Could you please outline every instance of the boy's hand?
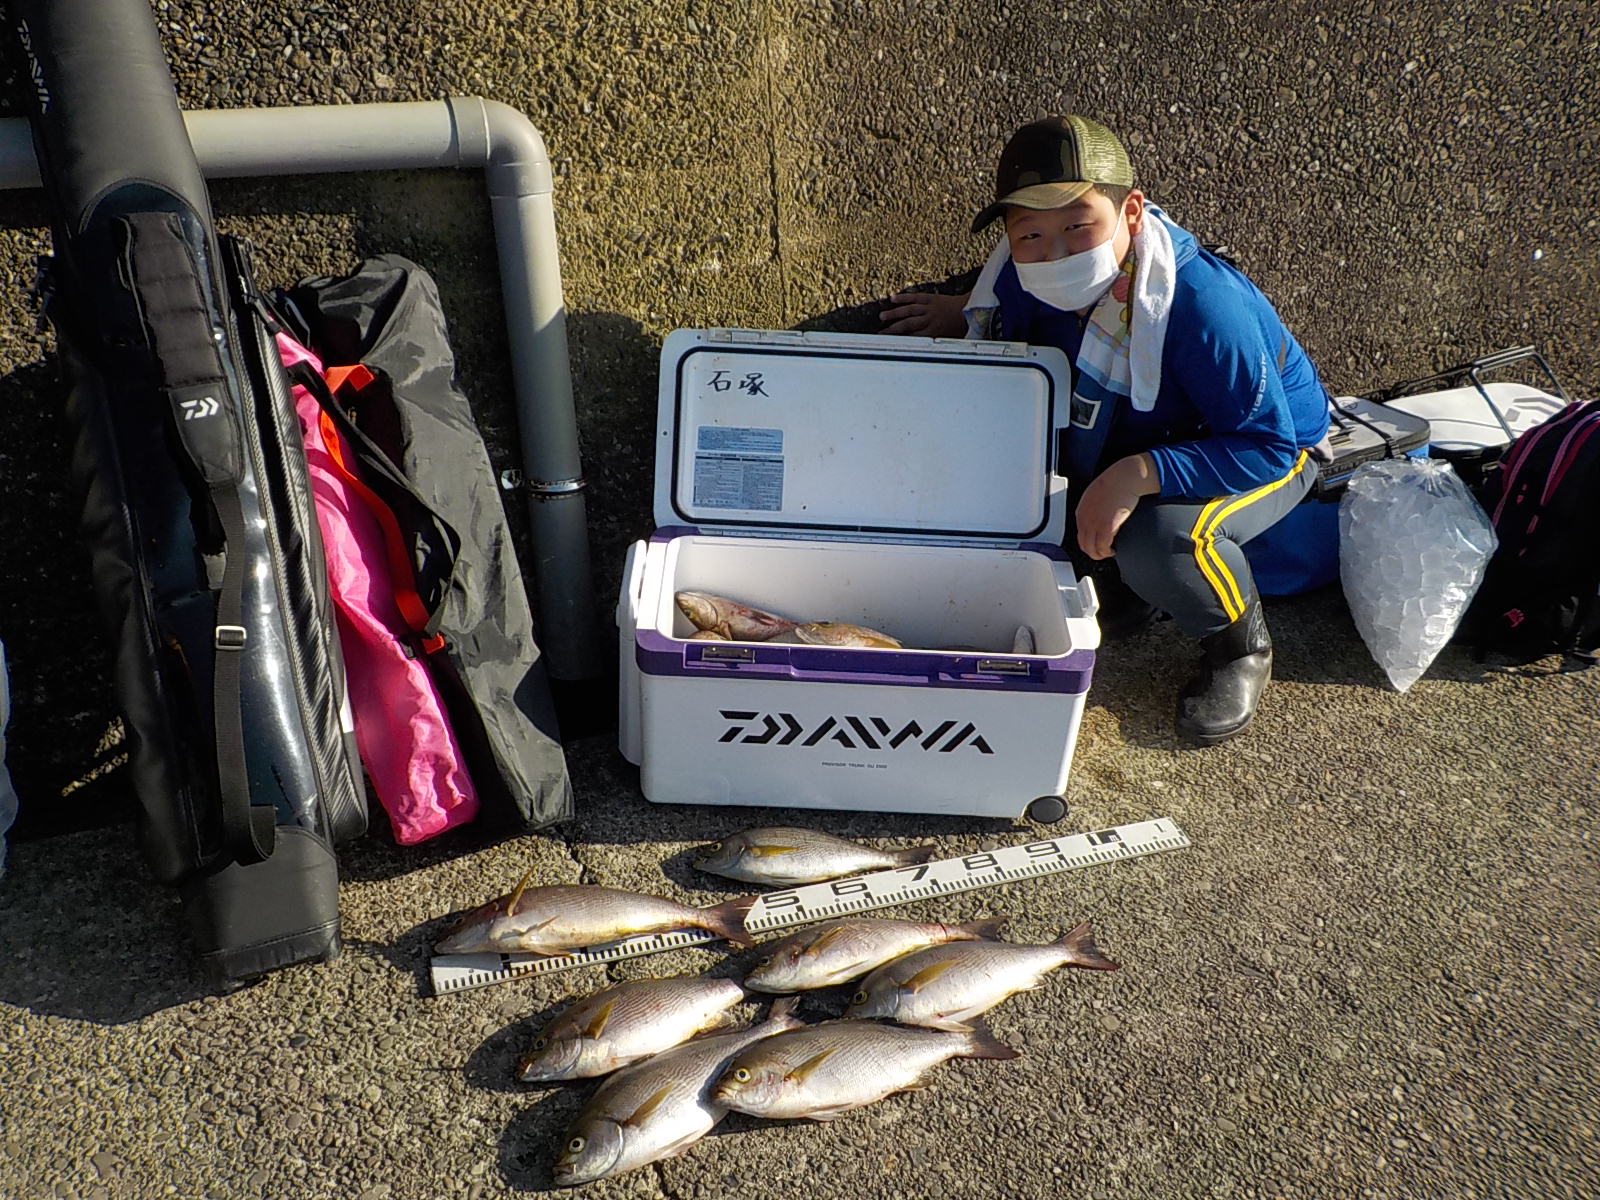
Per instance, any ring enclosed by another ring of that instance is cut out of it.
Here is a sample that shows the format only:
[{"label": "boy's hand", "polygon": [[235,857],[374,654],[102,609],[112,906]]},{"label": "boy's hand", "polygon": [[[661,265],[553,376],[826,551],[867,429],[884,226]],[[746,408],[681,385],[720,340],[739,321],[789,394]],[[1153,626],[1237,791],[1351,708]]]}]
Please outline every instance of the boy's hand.
[{"label": "boy's hand", "polygon": [[954,295],[911,292],[895,294],[888,299],[892,306],[880,312],[880,320],[885,323],[882,333],[960,338],[966,334],[966,321],[963,310],[971,294]]},{"label": "boy's hand", "polygon": [[1113,556],[1115,536],[1143,496],[1158,493],[1160,486],[1159,476],[1152,459],[1142,453],[1118,460],[1093,480],[1084,491],[1076,510],[1077,539],[1080,549],[1092,559],[1101,560]]}]

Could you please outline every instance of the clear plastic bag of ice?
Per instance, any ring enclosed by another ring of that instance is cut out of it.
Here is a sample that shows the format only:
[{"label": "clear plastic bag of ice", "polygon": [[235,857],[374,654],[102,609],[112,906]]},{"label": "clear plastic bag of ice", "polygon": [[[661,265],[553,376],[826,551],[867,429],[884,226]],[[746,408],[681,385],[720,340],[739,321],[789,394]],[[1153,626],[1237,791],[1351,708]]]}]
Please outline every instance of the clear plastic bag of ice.
[{"label": "clear plastic bag of ice", "polygon": [[1353,619],[1368,649],[1398,691],[1404,692],[1424,673],[1441,648],[1449,641],[1479,584],[1497,541],[1490,519],[1447,462],[1410,457],[1365,464],[1353,473],[1339,508],[1339,556],[1342,585]]}]

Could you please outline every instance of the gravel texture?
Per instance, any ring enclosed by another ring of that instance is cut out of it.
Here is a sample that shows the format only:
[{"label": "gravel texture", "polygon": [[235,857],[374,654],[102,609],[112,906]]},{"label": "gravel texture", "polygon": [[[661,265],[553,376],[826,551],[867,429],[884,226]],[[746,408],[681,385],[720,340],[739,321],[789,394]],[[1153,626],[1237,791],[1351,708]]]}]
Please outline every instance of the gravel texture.
[{"label": "gravel texture", "polygon": [[[1537,343],[1574,394],[1599,395],[1600,27],[1593,4],[1057,4],[628,2],[156,0],[181,99],[190,108],[490,96],[527,112],[551,146],[599,608],[609,614],[626,545],[646,531],[659,339],[680,325],[872,328],[879,298],[907,284],[944,285],[987,252],[965,233],[1008,129],[1043,112],[1078,107],[1123,131],[1146,190],[1207,240],[1226,242],[1275,300],[1336,391],[1358,391],[1510,345]],[[1387,688],[1335,591],[1268,604],[1278,676],[1248,737],[1204,752],[1181,749],[1170,734],[1173,694],[1193,652],[1168,624],[1101,653],[1075,761],[1068,829],[1172,816],[1194,849],[908,909],[944,921],[1010,913],[1015,939],[1047,940],[1087,916],[1121,973],[1060,972],[992,1013],[993,1030],[1024,1057],[939,1067],[932,1086],[823,1125],[732,1119],[685,1156],[587,1189],[604,1197],[834,1196],[1584,1198],[1600,1194],[1600,887],[1594,833],[1600,801],[1600,674],[1489,673],[1451,647],[1404,697]],[[344,955],[226,996],[208,995],[180,934],[176,898],[139,861],[108,668],[74,531],[54,366],[24,293],[49,239],[39,195],[0,194],[0,616],[18,707],[10,746],[25,819],[0,888],[0,1195],[19,1198],[487,1198],[547,1190],[556,1141],[589,1087],[537,1090],[510,1076],[541,1015],[605,979],[739,965],[722,951],[694,950],[441,998],[424,996],[427,948],[446,914],[505,889],[531,864],[545,882],[593,881],[710,903],[730,893],[686,864],[688,847],[749,823],[816,819],[790,811],[651,807],[605,732],[568,745],[580,815],[557,833],[486,846],[463,836],[404,852],[373,835],[343,855]],[[462,371],[497,466],[515,466],[515,434],[487,208],[476,176],[430,173],[230,182],[213,188],[220,226],[253,239],[269,283],[344,269],[378,249],[415,257],[439,279]],[[833,831],[899,845],[935,837],[952,854],[1028,835],[1001,822],[845,814]]]}]

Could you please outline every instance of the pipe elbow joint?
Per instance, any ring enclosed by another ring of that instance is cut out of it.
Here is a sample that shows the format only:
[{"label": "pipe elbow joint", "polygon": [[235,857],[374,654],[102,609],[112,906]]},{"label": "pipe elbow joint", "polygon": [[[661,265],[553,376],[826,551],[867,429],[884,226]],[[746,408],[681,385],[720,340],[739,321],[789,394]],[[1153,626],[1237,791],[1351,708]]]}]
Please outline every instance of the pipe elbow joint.
[{"label": "pipe elbow joint", "polygon": [[502,102],[475,97],[450,97],[447,101],[456,128],[462,166],[484,166],[490,197],[520,197],[553,193],[553,176],[549,156],[542,134],[521,111]]}]

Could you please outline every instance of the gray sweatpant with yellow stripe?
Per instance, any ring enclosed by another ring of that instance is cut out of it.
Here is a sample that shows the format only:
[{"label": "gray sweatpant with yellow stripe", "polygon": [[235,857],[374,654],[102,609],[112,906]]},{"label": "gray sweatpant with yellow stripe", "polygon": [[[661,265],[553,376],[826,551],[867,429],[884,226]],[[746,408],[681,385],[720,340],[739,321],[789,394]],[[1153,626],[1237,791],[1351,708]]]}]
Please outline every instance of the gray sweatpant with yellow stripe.
[{"label": "gray sweatpant with yellow stripe", "polygon": [[1248,492],[1201,501],[1143,499],[1117,533],[1113,551],[1123,581],[1146,602],[1169,613],[1188,635],[1199,638],[1221,631],[1238,618],[1255,595],[1254,582],[1241,545],[1270,527],[1301,502],[1317,478],[1317,465],[1308,451],[1301,451],[1292,469],[1282,478]]}]

